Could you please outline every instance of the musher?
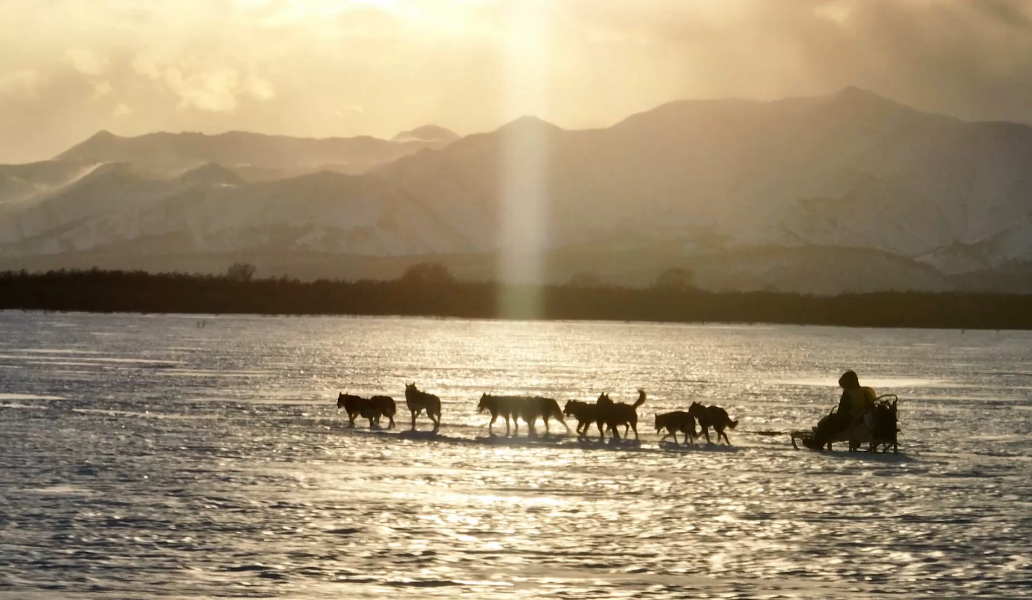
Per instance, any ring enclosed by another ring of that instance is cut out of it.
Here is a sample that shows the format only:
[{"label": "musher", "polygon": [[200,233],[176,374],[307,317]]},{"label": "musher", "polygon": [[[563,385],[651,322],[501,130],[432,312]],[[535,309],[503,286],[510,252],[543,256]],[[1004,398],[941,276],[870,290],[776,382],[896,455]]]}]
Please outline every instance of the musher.
[{"label": "musher", "polygon": [[820,420],[815,430],[813,439],[817,447],[823,447],[828,441],[841,432],[847,431],[870,410],[873,409],[877,395],[874,389],[860,385],[857,374],[849,369],[837,380],[843,391],[836,412]]}]

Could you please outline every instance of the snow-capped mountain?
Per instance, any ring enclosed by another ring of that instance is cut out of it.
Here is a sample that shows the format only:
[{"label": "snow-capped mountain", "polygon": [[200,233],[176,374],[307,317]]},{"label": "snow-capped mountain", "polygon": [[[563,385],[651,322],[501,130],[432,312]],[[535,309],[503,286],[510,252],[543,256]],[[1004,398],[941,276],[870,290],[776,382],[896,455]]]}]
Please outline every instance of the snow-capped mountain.
[{"label": "snow-capped mountain", "polygon": [[[673,102],[602,129],[569,131],[528,116],[493,131],[461,138],[433,125],[402,133],[393,140],[304,140],[238,133],[216,136],[157,134],[128,139],[101,133],[47,163],[0,167],[0,261],[9,266],[33,257],[34,265],[88,256],[101,263],[115,256],[148,257],[149,267],[172,255],[274,257],[279,272],[291,272],[291,255],[327,264],[342,264],[342,257],[392,260],[394,266],[431,255],[474,277],[494,277],[495,253],[512,248],[513,222],[530,222],[547,278],[561,281],[578,271],[594,271],[615,281],[645,283],[663,268],[682,265],[695,271],[698,283],[713,289],[786,289],[824,293],[848,289],[951,289],[961,278],[1032,265],[1032,127],[1009,123],[973,123],[917,111],[855,87],[828,96],[764,102],[737,100]],[[326,275],[349,276],[327,265]]]},{"label": "snow-capped mountain", "polygon": [[324,172],[270,182],[242,183],[231,171],[208,165],[169,180],[150,176],[125,163],[107,164],[56,194],[0,214],[0,252],[24,255],[52,255],[119,247],[152,254],[221,253],[255,249],[290,251],[300,250],[344,254],[389,255],[476,250],[412,196],[384,184],[381,179]]},{"label": "snow-capped mountain", "polygon": [[52,160],[26,164],[0,165],[0,211],[8,203],[12,203],[33,198],[66,185],[88,174],[101,164],[94,161],[62,160]]},{"label": "snow-capped mountain", "polygon": [[505,152],[521,137],[543,140],[532,150],[547,155],[548,228],[553,245],[585,244],[596,249],[679,241],[687,255],[754,247],[833,247],[877,250],[912,259],[950,273],[1032,260],[1032,127],[1007,123],[969,123],[904,107],[869,92],[850,88],[831,96],[764,103],[743,101],[678,102],[636,115],[608,129],[566,132],[534,120],[525,120],[488,135],[467,137],[443,151],[399,160],[383,169],[431,206],[447,206],[466,196],[469,203],[497,209],[503,205]]}]

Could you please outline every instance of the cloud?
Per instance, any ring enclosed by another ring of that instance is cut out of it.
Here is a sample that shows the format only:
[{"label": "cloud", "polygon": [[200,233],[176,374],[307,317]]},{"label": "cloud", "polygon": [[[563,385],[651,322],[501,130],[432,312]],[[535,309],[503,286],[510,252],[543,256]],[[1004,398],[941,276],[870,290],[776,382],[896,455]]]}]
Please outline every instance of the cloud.
[{"label": "cloud", "polygon": [[366,112],[363,106],[356,104],[349,105],[343,106],[341,110],[336,110],[335,112],[336,116],[341,117],[352,116],[347,113],[362,115]]},{"label": "cloud", "polygon": [[265,101],[272,100],[275,96],[274,87],[270,81],[264,78],[257,76],[252,73],[248,76],[247,81],[246,92],[252,97],[258,100]]},{"label": "cloud", "polygon": [[683,66],[667,71],[680,82],[678,94],[688,97],[740,96],[765,98],[822,93],[857,84],[924,109],[940,111],[971,119],[1002,119],[1032,122],[1032,6],[1021,0],[799,0],[784,2],[726,0],[720,3],[672,3],[653,0],[641,0],[632,7],[622,2],[573,0],[564,5],[567,19],[597,37],[605,37],[612,48],[655,57],[666,55]]},{"label": "cloud", "polygon": [[4,74],[0,74],[0,96],[6,96],[10,98],[25,99],[31,99],[36,97],[40,88],[44,83],[44,78],[37,71],[29,69],[22,69]]},{"label": "cloud", "polygon": [[[169,92],[177,98],[176,108],[181,111],[196,110],[217,113],[232,113],[238,108],[242,94],[259,101],[268,101],[275,97],[275,89],[270,81],[245,65],[237,67],[226,64],[226,57],[209,53],[196,53],[184,56],[174,52],[165,51],[165,55],[141,54],[131,59],[130,64],[134,73],[150,80],[156,87]],[[248,70],[247,75],[241,75],[241,70]]]},{"label": "cloud", "polygon": [[164,81],[168,88],[180,98],[178,108],[182,110],[194,109],[213,112],[233,112],[237,106],[236,91],[237,85],[237,73],[231,69],[225,68],[206,70],[185,75],[178,67],[165,70]]},{"label": "cloud", "polygon": [[100,81],[93,84],[93,99],[101,99],[112,93],[112,85],[107,81]]},{"label": "cloud", "polygon": [[152,80],[156,80],[160,78],[161,72],[156,63],[154,58],[146,54],[142,54],[133,58],[130,64],[136,73]]},{"label": "cloud", "polygon": [[101,56],[86,48],[73,48],[66,51],[65,55],[68,62],[77,70],[81,73],[94,76],[101,75],[107,66],[108,61],[105,57]]}]

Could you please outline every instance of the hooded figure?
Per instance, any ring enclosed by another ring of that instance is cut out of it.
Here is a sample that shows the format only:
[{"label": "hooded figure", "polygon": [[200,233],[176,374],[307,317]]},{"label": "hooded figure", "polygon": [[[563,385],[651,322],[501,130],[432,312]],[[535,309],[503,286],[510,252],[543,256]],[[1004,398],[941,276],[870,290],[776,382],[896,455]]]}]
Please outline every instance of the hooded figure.
[{"label": "hooded figure", "polygon": [[875,391],[869,387],[861,387],[857,375],[854,371],[848,370],[841,376],[838,382],[843,391],[837,410],[839,428],[844,429],[852,425],[855,420],[863,415],[873,407],[876,397]]}]

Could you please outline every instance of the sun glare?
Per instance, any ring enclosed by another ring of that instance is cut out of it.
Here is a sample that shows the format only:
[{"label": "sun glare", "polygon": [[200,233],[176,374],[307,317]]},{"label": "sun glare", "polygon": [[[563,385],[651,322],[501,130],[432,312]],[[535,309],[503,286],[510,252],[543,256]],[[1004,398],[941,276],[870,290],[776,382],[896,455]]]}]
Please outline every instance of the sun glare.
[{"label": "sun glare", "polygon": [[[547,162],[548,142],[545,129],[537,123],[528,121],[515,124],[504,138],[501,184],[502,205],[499,213],[502,247],[498,268],[498,279],[507,282],[530,283],[543,281],[541,250],[547,242]],[[548,2],[532,0],[509,5],[506,24],[504,113],[512,117],[547,114],[548,26],[550,22]],[[536,293],[527,291],[519,294],[502,294],[498,310],[499,316],[531,318],[540,314],[540,299]]]}]

